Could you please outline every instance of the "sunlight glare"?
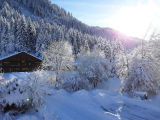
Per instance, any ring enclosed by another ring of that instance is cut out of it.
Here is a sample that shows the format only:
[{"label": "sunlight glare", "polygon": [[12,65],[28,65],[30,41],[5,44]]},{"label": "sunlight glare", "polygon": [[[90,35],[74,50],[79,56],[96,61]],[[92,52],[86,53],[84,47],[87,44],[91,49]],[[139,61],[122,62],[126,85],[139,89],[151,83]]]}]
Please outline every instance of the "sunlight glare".
[{"label": "sunlight glare", "polygon": [[159,25],[160,15],[158,20],[157,21],[158,16],[158,12],[159,8],[157,9],[154,5],[150,4],[143,6],[140,5],[136,7],[129,7],[122,10],[117,14],[113,16],[112,16],[110,20],[112,24],[109,26],[111,26],[117,30],[127,35],[135,37],[143,38],[144,35],[150,23],[153,21],[156,25],[156,27],[158,23]]}]

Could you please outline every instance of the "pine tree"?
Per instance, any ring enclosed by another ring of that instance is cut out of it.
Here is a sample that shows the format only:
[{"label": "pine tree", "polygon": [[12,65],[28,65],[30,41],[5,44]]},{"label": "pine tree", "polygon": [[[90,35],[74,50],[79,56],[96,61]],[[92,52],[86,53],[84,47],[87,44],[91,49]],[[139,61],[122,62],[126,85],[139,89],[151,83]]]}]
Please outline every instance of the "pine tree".
[{"label": "pine tree", "polygon": [[82,38],[84,39],[83,42],[83,43],[80,48],[80,56],[81,54],[85,54],[88,53],[86,54],[90,53],[90,50],[87,39],[85,38],[87,37]]},{"label": "pine tree", "polygon": [[4,21],[2,16],[0,16],[0,34],[2,32],[3,28],[3,23],[4,25],[3,21]]},{"label": "pine tree", "polygon": [[2,33],[1,38],[1,42],[2,52],[2,56],[6,55],[8,51],[8,46],[10,38],[9,39],[10,35],[9,31],[10,27],[8,21],[7,23],[6,21],[5,26]]},{"label": "pine tree", "polygon": [[18,52],[19,51],[26,51],[27,47],[27,31],[25,17],[26,16],[22,15],[21,20],[18,26],[17,36],[17,40],[16,44]]},{"label": "pine tree", "polygon": [[116,48],[115,60],[116,58],[115,63],[116,71],[116,75],[122,79],[122,80],[126,77],[128,76],[128,71],[129,67],[128,69],[129,62],[128,64],[128,58],[127,51],[124,47],[120,42],[121,41],[116,41],[116,46],[115,50]]},{"label": "pine tree", "polygon": [[39,35],[38,33],[38,37],[36,43],[36,56],[41,57],[42,57],[42,53],[44,49],[45,35],[45,29],[44,22],[42,22],[41,25],[41,29]]},{"label": "pine tree", "polygon": [[10,27],[10,39],[8,47],[8,51],[9,53],[13,53],[15,50],[15,37],[14,33],[15,25],[15,21],[13,17],[11,18]]},{"label": "pine tree", "polygon": [[27,29],[27,42],[26,46],[27,50],[25,51],[29,52],[34,51],[36,50],[34,49],[36,44],[36,32],[35,27],[34,27],[32,22],[29,16],[28,20]]},{"label": "pine tree", "polygon": [[8,11],[6,6],[4,6],[1,12],[1,15],[4,17],[6,17],[10,15],[10,12]]}]

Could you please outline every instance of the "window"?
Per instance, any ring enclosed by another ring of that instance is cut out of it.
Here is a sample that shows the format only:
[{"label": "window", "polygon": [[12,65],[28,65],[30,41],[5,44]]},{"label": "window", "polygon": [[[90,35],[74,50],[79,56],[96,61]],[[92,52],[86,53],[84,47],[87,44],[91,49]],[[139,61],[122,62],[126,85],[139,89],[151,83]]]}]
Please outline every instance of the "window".
[{"label": "window", "polygon": [[29,69],[27,68],[22,68],[22,71],[27,71]]},{"label": "window", "polygon": [[26,59],[24,58],[22,58],[22,63],[24,63]]}]

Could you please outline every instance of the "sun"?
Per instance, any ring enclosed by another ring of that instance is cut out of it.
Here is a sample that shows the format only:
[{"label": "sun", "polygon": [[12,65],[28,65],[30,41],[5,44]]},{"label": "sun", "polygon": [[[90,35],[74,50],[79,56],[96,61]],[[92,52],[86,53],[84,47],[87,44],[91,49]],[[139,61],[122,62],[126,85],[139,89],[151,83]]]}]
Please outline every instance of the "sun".
[{"label": "sun", "polygon": [[147,6],[128,7],[122,10],[112,17],[111,18],[110,20],[112,24],[111,26],[115,29],[129,36],[137,37],[142,38],[143,38],[148,27],[151,23],[156,17],[155,10],[155,8],[149,5],[145,5]]}]

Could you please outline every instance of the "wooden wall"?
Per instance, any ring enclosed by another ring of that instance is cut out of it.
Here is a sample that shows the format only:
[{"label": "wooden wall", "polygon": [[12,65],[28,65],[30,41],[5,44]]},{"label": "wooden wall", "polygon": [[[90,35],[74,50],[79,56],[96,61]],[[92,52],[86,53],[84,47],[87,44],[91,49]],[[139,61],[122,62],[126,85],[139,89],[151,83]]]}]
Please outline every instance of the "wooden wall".
[{"label": "wooden wall", "polygon": [[15,55],[2,60],[0,60],[0,68],[3,68],[3,71],[4,73],[9,72],[21,72],[32,71],[38,67],[39,65],[40,67],[41,61],[41,60],[24,52],[20,53]]}]

